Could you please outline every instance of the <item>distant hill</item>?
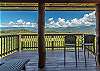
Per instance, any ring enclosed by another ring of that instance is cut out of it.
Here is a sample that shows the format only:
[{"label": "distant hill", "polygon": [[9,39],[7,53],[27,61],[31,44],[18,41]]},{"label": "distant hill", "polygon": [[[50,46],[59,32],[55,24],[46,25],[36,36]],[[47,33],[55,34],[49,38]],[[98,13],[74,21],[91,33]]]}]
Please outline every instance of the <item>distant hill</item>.
[{"label": "distant hill", "polygon": [[82,26],[72,27],[68,27],[64,28],[66,27],[54,28],[46,28],[46,30],[44,31],[49,32],[62,32],[66,33],[71,32],[71,33],[80,32],[84,32],[82,33],[87,32],[95,33],[96,27],[95,25],[90,25],[92,26]]},{"label": "distant hill", "polygon": [[[84,26],[70,27],[66,27],[52,28],[45,28],[45,32],[48,33],[69,33],[70,31],[70,33],[83,32],[81,33],[87,32],[92,33],[96,33],[95,30],[96,30],[96,26],[94,25],[90,25],[92,26]],[[34,27],[0,27],[1,33],[27,33],[25,32],[30,33],[34,33],[38,32],[38,31],[37,27],[33,28]]]},{"label": "distant hill", "polygon": [[32,31],[24,29],[19,29],[15,30],[4,30],[0,31],[1,34],[5,33],[3,34],[7,33],[5,34],[11,34],[24,33],[32,33]]},{"label": "distant hill", "polygon": [[0,27],[0,33],[14,33],[12,34],[21,33],[30,33],[37,32],[37,29],[30,27]]}]

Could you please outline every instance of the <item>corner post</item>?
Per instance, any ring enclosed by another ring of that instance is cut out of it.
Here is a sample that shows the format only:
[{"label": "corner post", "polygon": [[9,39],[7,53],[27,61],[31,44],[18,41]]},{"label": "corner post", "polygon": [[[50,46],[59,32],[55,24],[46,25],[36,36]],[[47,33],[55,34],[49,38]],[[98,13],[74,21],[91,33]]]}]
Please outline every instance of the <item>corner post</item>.
[{"label": "corner post", "polygon": [[96,59],[97,63],[97,66],[100,67],[100,2],[98,2],[100,0],[98,0],[96,5],[96,57],[97,61]]}]

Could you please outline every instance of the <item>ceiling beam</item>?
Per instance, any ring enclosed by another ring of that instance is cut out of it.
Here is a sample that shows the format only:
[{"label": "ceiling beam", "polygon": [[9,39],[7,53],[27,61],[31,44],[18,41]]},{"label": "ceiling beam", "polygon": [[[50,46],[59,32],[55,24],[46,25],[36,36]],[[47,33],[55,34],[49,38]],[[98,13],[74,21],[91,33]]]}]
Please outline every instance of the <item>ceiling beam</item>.
[{"label": "ceiling beam", "polygon": [[[71,7],[45,7],[45,10],[48,11],[95,11],[97,9],[95,7],[91,8],[87,7],[88,8],[84,7],[73,7],[75,8]],[[0,10],[3,11],[12,11],[10,10],[17,11],[37,11],[38,9],[38,7],[0,7]]]},{"label": "ceiling beam", "polygon": [[[45,3],[95,3],[95,0],[45,0]],[[23,3],[21,2],[30,3],[38,3],[39,0],[1,0],[0,2],[16,2]]]},{"label": "ceiling beam", "polygon": [[[84,10],[82,11],[87,10],[96,10],[95,6],[96,8],[96,4],[94,3],[45,3],[45,10],[51,10],[49,11],[55,10],[59,11],[60,10],[66,10],[71,11],[69,10],[73,11],[71,10],[77,10],[75,11],[80,10]],[[25,11],[23,10],[28,11],[26,10],[30,11],[29,10],[31,11],[39,9],[38,8],[38,3],[10,3],[6,2],[8,3],[4,2],[1,2],[0,6],[0,10],[21,10]]]},{"label": "ceiling beam", "polygon": [[[45,7],[76,7],[74,6],[79,7],[93,7],[97,5],[94,3],[45,3]],[[4,2],[1,2],[0,7],[38,7],[38,3],[10,3],[6,2],[8,3]]]}]

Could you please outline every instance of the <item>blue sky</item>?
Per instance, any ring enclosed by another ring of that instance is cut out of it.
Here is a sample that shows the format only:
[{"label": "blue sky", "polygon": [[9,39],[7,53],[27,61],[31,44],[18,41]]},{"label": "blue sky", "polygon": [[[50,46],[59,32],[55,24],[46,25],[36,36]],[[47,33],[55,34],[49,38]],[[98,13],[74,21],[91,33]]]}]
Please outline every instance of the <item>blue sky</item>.
[{"label": "blue sky", "polygon": [[[33,22],[37,22],[38,12],[36,11],[1,11],[1,21],[2,23],[6,22],[4,23],[9,23],[11,21],[15,22],[17,20],[21,19],[27,21]],[[58,18],[64,18],[70,20],[76,18],[81,18],[85,15],[83,14],[87,14],[93,11],[46,11],[45,16],[46,22],[49,18],[53,17],[56,21]]]},{"label": "blue sky", "polygon": [[33,21],[37,20],[38,13],[35,11],[1,11],[1,22],[4,23],[9,23],[11,21],[15,22],[20,19],[22,19],[26,21],[35,22]]},{"label": "blue sky", "polygon": [[46,14],[46,20],[50,18],[51,17],[55,18],[53,19],[63,18],[67,20],[71,20],[75,18],[81,18],[85,15],[83,14],[87,14],[93,11],[47,11]]},{"label": "blue sky", "polygon": [[[74,24],[74,26],[81,24],[83,25],[84,22],[85,24],[86,25],[90,25],[92,22],[94,25],[96,19],[95,18],[95,12],[93,11],[46,11],[45,14],[45,21],[48,27],[48,23],[50,27],[51,24],[51,27],[55,27],[57,26],[61,27],[62,26],[67,26],[65,27],[69,26],[73,26],[71,25]],[[38,12],[36,11],[0,11],[1,13],[0,12],[1,17],[0,15],[1,19],[0,18],[1,22],[0,24],[9,24],[9,22],[11,26],[12,25],[22,24],[20,23],[25,24],[37,24],[38,18]]]}]

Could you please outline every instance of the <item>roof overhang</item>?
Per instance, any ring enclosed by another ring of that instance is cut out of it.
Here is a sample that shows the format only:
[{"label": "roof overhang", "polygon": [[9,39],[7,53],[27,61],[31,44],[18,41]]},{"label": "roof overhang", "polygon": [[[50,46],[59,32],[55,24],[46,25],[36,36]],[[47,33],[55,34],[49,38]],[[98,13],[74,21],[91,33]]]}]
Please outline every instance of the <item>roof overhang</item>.
[{"label": "roof overhang", "polygon": [[[93,0],[45,0],[45,3],[95,3],[97,1]],[[17,2],[21,3],[19,2],[23,3],[21,2],[28,3],[39,3],[37,2],[41,0],[1,0],[1,2]]]}]

